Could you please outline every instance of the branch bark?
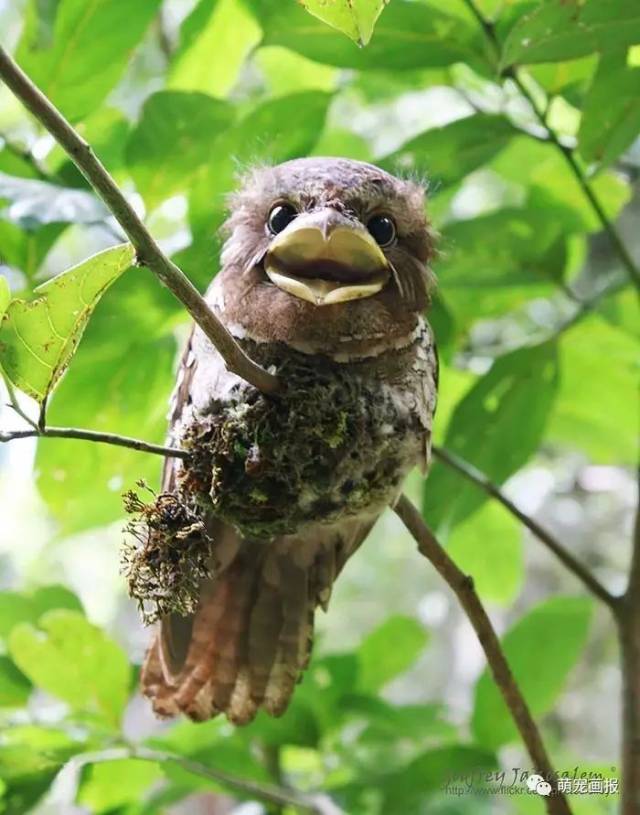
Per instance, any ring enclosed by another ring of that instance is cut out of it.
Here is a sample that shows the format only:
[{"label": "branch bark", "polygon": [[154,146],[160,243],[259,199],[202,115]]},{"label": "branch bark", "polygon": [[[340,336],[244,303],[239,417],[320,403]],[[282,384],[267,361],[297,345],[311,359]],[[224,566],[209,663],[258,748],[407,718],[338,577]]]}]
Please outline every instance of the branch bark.
[{"label": "branch bark", "polygon": [[468,462],[441,447],[433,446],[433,453],[438,459],[499,502],[543,543],[563,564],[570,571],[579,579],[588,590],[615,612],[619,603],[620,599],[608,591],[589,570],[574,557],[559,541],[532,518],[521,510],[494,484],[481,472]]},{"label": "branch bark", "polygon": [[60,438],[81,440],[112,445],[168,457],[186,459],[190,456],[186,451],[176,448],[166,447],[134,438],[112,433],[76,428],[52,427],[45,427],[41,429],[36,427],[29,430],[19,430],[4,432],[0,432],[0,443],[5,443],[13,440],[33,437],[40,438]]},{"label": "branch bark", "polygon": [[477,635],[486,656],[489,667],[532,761],[535,770],[549,781],[556,792],[544,800],[549,815],[572,815],[564,794],[558,792],[555,782],[556,775],[548,756],[539,731],[509,666],[494,628],[474,588],[473,579],[463,573],[440,545],[431,531],[426,525],[418,511],[404,494],[393,508],[417,543],[419,552],[427,558],[456,595]]},{"label": "branch bark", "polygon": [[633,546],[629,582],[618,613],[618,625],[621,655],[623,716],[622,721],[622,815],[639,815],[640,811],[640,476],[639,478],[639,494],[634,529]]},{"label": "branch bark", "polygon": [[65,150],[121,226],[136,250],[139,264],[147,267],[182,303],[222,356],[228,369],[242,378],[264,393],[275,393],[279,388],[278,378],[261,368],[247,356],[185,275],[162,251],[143,223],[86,141],[82,139],[60,112],[34,84],[5,50],[0,45],[0,76],[15,95]]}]

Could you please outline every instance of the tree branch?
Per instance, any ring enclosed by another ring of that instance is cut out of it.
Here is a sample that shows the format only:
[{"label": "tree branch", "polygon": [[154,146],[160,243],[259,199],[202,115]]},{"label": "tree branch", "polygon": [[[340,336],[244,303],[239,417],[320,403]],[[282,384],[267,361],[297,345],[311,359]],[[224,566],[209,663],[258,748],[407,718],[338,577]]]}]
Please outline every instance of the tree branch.
[{"label": "tree branch", "polygon": [[244,379],[264,393],[275,393],[279,387],[278,378],[261,368],[248,357],[209,307],[205,300],[185,275],[162,251],[141,220],[90,147],[48,99],[33,83],[6,51],[0,45],[0,76],[17,97],[63,148],[113,214],[137,251],[138,264],[148,267],[159,279],[182,303],[222,356],[228,369]]},{"label": "tree branch", "polygon": [[473,579],[463,573],[440,545],[434,535],[426,525],[418,511],[405,495],[401,495],[395,507],[395,511],[417,543],[419,551],[430,562],[456,595],[477,635],[486,656],[489,667],[532,761],[535,770],[552,784],[557,792],[545,800],[548,815],[570,815],[571,811],[565,796],[558,792],[555,783],[556,775],[547,754],[538,729],[509,666],[494,628],[474,588]]},{"label": "tree branch", "polygon": [[[614,249],[621,263],[625,268],[632,283],[640,289],[640,267],[634,261],[614,225],[607,215],[598,197],[591,186],[572,149],[563,144],[558,134],[549,124],[546,111],[542,110],[518,74],[517,66],[509,66],[502,75],[512,80],[522,95],[527,100],[539,122],[545,130],[550,141],[562,155],[590,204],[603,229],[607,234]],[[501,45],[493,23],[481,12],[474,0],[464,0],[465,4],[482,28],[499,61],[501,57]]]},{"label": "tree branch", "polygon": [[611,610],[615,612],[620,601],[619,598],[610,593],[587,568],[576,559],[559,541],[532,518],[521,510],[483,473],[470,464],[453,453],[435,445],[433,451],[435,456],[445,464],[499,502],[543,543],[563,564],[570,571],[580,580],[587,589],[607,605]]},{"label": "tree branch", "polygon": [[82,440],[128,448],[158,455],[183,459],[188,459],[189,455],[186,451],[180,449],[162,446],[134,438],[111,433],[76,428],[46,427],[40,429],[36,427],[28,430],[18,430],[6,432],[0,432],[0,443],[4,443],[19,439],[34,437],[39,438],[60,438]]},{"label": "tree branch", "polygon": [[154,750],[144,747],[116,747],[93,753],[81,754],[67,763],[79,771],[84,765],[127,759],[136,759],[160,764],[170,762],[189,772],[213,781],[233,790],[238,790],[246,795],[259,800],[283,806],[294,807],[299,811],[313,815],[342,815],[342,811],[333,803],[329,797],[321,794],[308,794],[279,786],[247,780],[182,756],[163,751]]},{"label": "tree branch", "polygon": [[633,535],[633,545],[628,585],[619,610],[618,618],[621,658],[622,680],[622,776],[623,780],[621,812],[625,815],[638,815],[640,811],[640,473],[639,471],[638,490],[638,500]]}]

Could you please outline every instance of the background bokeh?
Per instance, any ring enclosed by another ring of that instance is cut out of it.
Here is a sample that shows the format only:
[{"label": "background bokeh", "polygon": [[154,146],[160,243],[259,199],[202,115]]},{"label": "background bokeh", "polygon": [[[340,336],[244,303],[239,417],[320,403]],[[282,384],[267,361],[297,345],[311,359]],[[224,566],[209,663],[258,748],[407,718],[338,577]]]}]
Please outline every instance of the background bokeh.
[{"label": "background bokeh", "polygon": [[[216,274],[225,195],[248,164],[310,154],[350,156],[428,180],[428,210],[441,234],[437,297],[431,313],[441,356],[441,393],[435,439],[485,471],[517,505],[551,531],[615,593],[624,589],[636,495],[638,334],[637,299],[621,261],[561,152],[513,80],[497,78],[495,51],[463,0],[391,0],[365,50],[288,0],[93,0],[0,0],[0,39],[95,148],[162,245],[201,289]],[[158,723],[136,691],[136,672],[149,639],[118,571],[123,524],[121,494],[142,477],[157,486],[161,462],[154,456],[76,441],[27,439],[0,446],[0,812],[45,814],[261,813],[263,804],[168,762],[108,761],[112,748],[146,744],[248,778],[325,791],[348,813],[383,813],[541,813],[544,805],[536,796],[489,795],[477,786],[459,798],[441,790],[447,775],[494,768],[532,768],[486,674],[483,652],[453,597],[389,512],[338,581],[328,614],[319,613],[314,662],[287,715],[276,723],[263,718],[239,732],[220,720],[202,725]],[[438,462],[426,483],[414,472],[406,487],[459,565],[472,575],[507,648],[557,767],[619,775],[619,677],[613,625],[607,612],[506,510]],[[520,63],[523,86],[578,163],[632,256],[639,259],[640,45],[624,19],[586,46],[572,29],[559,44],[527,26],[527,16],[563,3],[481,0],[479,9],[496,22],[504,65]],[[184,311],[145,269],[131,269],[98,304],[75,358],[49,404],[50,423],[101,429],[161,442],[177,355],[189,326]],[[119,227],[56,145],[0,84],[0,270],[16,296],[122,238]],[[614,812],[614,796],[571,796],[576,815]],[[1,406],[0,429],[24,427],[10,406]]]}]

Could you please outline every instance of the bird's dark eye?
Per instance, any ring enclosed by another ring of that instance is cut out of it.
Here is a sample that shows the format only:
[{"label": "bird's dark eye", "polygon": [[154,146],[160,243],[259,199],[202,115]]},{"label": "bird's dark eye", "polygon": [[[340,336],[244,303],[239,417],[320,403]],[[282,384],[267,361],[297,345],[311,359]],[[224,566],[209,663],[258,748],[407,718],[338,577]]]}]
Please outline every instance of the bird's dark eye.
[{"label": "bird's dark eye", "polygon": [[396,227],[394,222],[388,215],[375,215],[367,222],[367,229],[381,247],[385,247],[390,245],[396,237]]},{"label": "bird's dark eye", "polygon": [[290,204],[284,203],[273,206],[268,218],[268,225],[269,231],[273,234],[277,234],[283,231],[297,215],[297,210]]}]

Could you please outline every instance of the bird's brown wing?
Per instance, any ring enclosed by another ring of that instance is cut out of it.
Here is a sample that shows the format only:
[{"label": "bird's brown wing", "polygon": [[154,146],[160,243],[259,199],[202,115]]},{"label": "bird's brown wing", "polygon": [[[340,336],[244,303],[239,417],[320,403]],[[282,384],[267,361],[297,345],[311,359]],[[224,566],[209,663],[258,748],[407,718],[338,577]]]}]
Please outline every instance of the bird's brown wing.
[{"label": "bird's brown wing", "polygon": [[[283,713],[310,655],[315,607],[326,607],[334,580],[348,559],[366,537],[375,520],[349,520],[334,526],[317,525],[301,535],[286,536],[266,543],[242,540],[236,531],[212,516],[206,519],[208,533],[214,544],[218,566],[215,577],[203,583],[199,608],[187,618],[173,613],[163,618],[142,670],[142,687],[158,714],[168,716],[184,713],[195,720],[204,720],[222,712],[239,725],[251,721],[261,706],[274,716]],[[198,365],[207,365],[207,384],[220,382],[223,390],[226,374],[218,354],[207,354],[206,363],[196,351],[192,334],[182,359],[170,412],[172,434],[197,392]],[[175,491],[178,460],[166,459],[163,477],[163,491]]]}]

